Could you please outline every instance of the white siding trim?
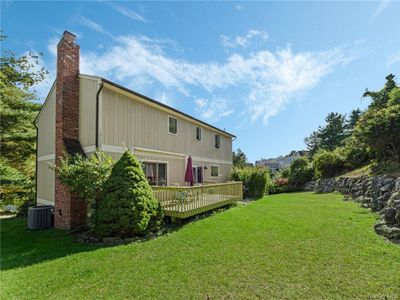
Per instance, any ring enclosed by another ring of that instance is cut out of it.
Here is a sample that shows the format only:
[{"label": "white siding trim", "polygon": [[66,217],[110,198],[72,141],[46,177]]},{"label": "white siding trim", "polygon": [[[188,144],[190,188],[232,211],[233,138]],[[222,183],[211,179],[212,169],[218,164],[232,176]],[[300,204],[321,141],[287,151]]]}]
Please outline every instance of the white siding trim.
[{"label": "white siding trim", "polygon": [[119,153],[123,153],[128,149],[125,147],[116,146],[112,145],[108,145],[102,144],[100,149],[106,152]]},{"label": "white siding trim", "polygon": [[215,159],[210,159],[206,158],[196,157],[192,156],[192,160],[196,161],[212,163],[219,164],[227,164],[232,165],[232,161],[228,161]]},{"label": "white siding trim", "polygon": [[147,148],[137,147],[132,147],[133,151],[145,152],[149,152],[163,154],[175,156],[178,156],[185,157],[186,155],[182,153],[170,152],[159,150]]},{"label": "white siding trim", "polygon": [[95,145],[91,145],[89,146],[83,147],[83,149],[85,153],[94,152],[96,149]]},{"label": "white siding trim", "polygon": [[47,155],[39,156],[37,159],[37,161],[43,161],[55,159],[55,154],[51,154]]},{"label": "white siding trim", "polygon": [[[131,147],[134,153],[135,152],[148,152],[158,154],[162,154],[172,156],[178,156],[183,158],[184,156],[187,160],[188,155],[181,153],[171,152],[153,149],[148,148],[136,147]],[[198,157],[192,156],[192,160],[203,162],[213,163],[218,164],[227,164],[232,165],[232,161],[224,160],[213,159]],[[104,144],[100,146],[102,150],[108,152],[119,153],[123,153],[125,152],[127,148],[125,147],[116,146],[110,145],[104,145]]]},{"label": "white siding trim", "polygon": [[43,199],[37,198],[37,204],[40,205],[39,203],[46,205],[54,205],[55,203],[51,201]]}]

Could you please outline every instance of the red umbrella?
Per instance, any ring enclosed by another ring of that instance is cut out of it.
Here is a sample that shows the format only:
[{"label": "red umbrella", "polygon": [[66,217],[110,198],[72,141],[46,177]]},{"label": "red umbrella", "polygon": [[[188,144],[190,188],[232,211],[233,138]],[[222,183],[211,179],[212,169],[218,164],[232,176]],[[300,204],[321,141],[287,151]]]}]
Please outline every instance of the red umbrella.
[{"label": "red umbrella", "polygon": [[192,163],[192,159],[190,155],[187,162],[187,163],[185,175],[185,182],[191,183],[190,184],[190,186],[193,186],[194,182],[193,174]]}]

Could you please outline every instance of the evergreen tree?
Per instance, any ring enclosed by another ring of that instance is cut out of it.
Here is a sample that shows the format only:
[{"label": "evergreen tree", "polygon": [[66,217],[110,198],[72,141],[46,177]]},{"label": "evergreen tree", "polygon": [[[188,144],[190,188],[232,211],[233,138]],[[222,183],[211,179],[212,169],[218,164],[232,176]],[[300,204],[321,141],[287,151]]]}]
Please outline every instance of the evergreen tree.
[{"label": "evergreen tree", "polygon": [[151,188],[146,179],[140,163],[129,151],[126,151],[114,166],[109,177],[104,186],[104,194],[101,199],[97,209],[96,216],[95,232],[99,237],[110,236],[120,236],[124,237],[144,234],[149,231],[159,229],[162,224],[163,213],[160,204],[155,198]]},{"label": "evergreen tree", "polygon": [[245,153],[239,148],[236,152],[232,152],[232,156],[233,166],[238,167],[244,167],[248,164],[247,159],[247,157]]},{"label": "evergreen tree", "polygon": [[386,81],[385,85],[384,86],[381,90],[377,91],[370,91],[366,89],[363,95],[363,97],[370,97],[371,99],[371,103],[369,107],[370,108],[381,108],[385,107],[389,99],[389,95],[391,91],[395,88],[396,88],[395,75],[391,74],[390,74],[385,77]]},{"label": "evergreen tree", "polygon": [[332,150],[341,145],[346,136],[346,131],[345,116],[339,113],[332,113],[334,112],[328,114],[325,120],[326,124],[325,126],[321,126],[308,137],[305,140],[306,145],[311,157],[316,153],[319,149]]},{"label": "evergreen tree", "polygon": [[362,113],[360,109],[355,109],[351,111],[349,117],[347,121],[347,127],[350,133],[354,128],[357,123],[357,122],[360,118]]}]

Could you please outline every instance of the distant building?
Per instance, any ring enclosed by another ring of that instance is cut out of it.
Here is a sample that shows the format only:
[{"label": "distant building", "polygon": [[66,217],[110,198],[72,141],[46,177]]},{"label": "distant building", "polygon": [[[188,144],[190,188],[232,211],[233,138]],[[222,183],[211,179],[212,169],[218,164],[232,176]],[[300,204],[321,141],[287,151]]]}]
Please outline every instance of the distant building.
[{"label": "distant building", "polygon": [[276,158],[262,159],[255,162],[256,167],[264,167],[268,168],[271,172],[272,173],[274,173],[284,168],[289,167],[292,162],[296,159],[307,154],[307,151],[292,151],[291,153],[285,156],[280,156]]}]

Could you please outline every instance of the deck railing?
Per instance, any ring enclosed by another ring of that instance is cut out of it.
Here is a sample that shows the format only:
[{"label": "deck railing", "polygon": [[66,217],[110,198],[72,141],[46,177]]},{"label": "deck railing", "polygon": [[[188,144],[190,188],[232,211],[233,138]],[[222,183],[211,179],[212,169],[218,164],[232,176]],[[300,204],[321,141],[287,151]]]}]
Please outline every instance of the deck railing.
[{"label": "deck railing", "polygon": [[227,182],[207,185],[197,186],[168,187],[162,186],[152,186],[155,197],[161,204],[165,212],[165,215],[177,218],[185,218],[222,206],[233,203],[243,198],[243,191],[242,182]]}]

